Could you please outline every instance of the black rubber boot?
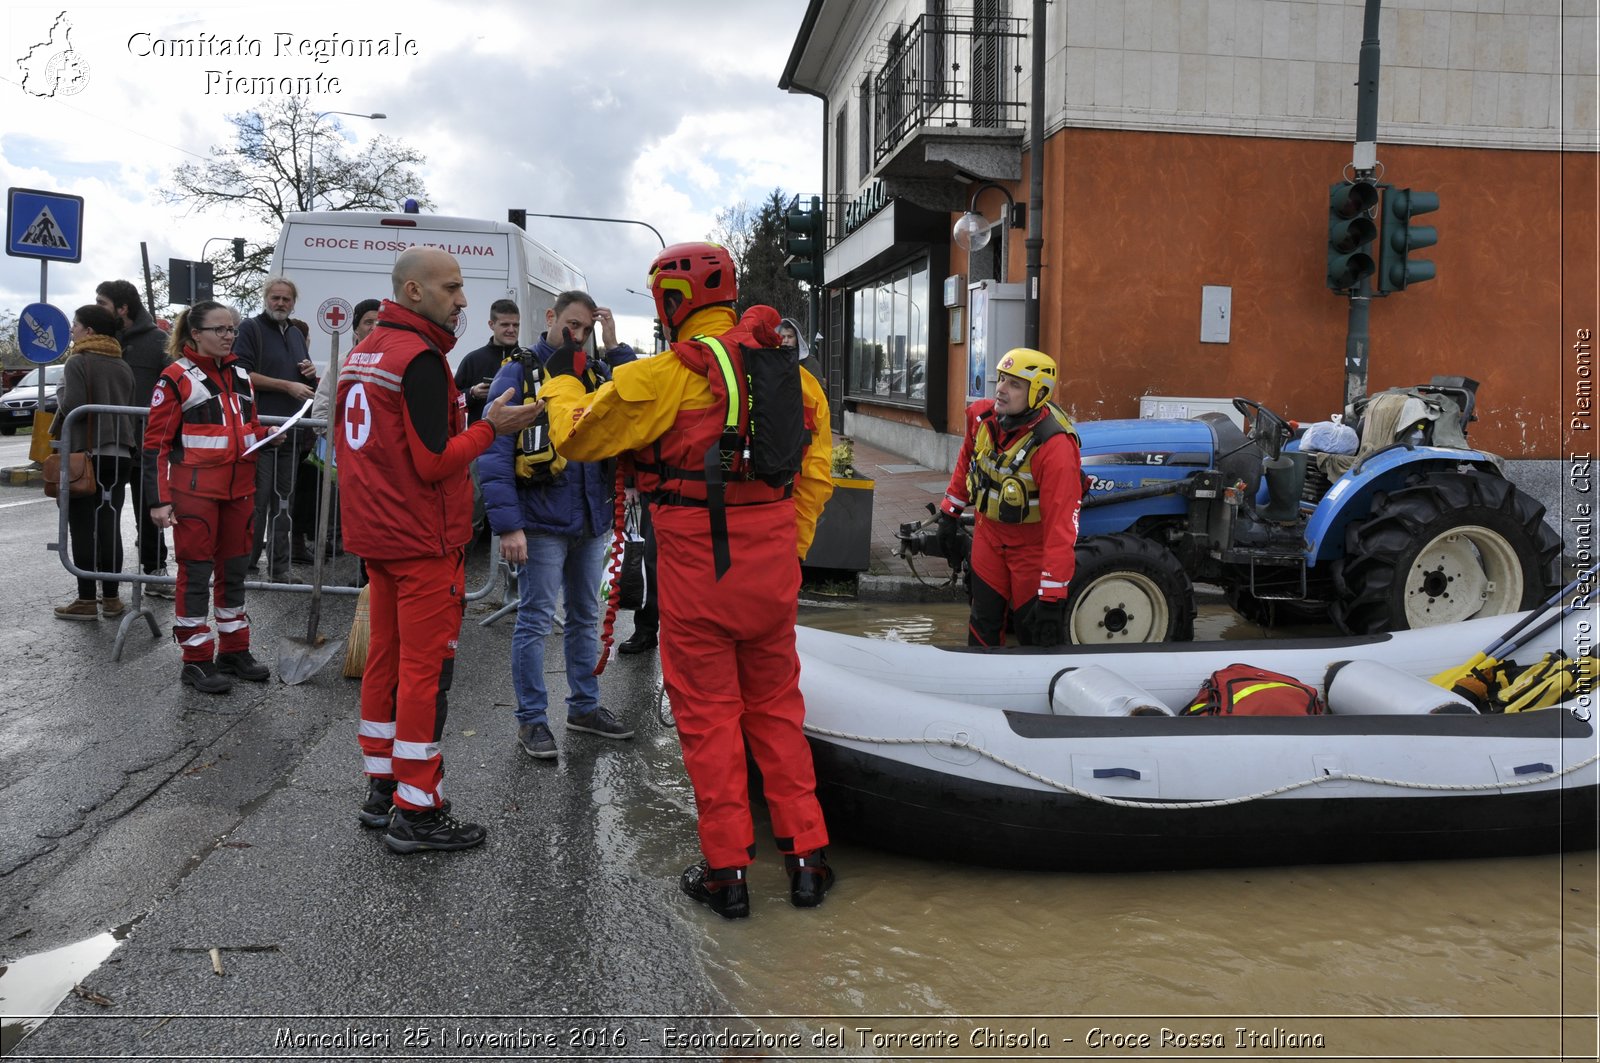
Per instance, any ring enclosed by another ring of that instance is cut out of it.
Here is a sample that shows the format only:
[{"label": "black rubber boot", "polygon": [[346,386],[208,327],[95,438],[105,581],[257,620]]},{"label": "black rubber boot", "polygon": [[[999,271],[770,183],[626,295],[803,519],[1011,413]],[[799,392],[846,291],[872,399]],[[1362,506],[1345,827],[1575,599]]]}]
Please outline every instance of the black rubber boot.
[{"label": "black rubber boot", "polygon": [[712,869],[702,861],[685,869],[680,879],[680,887],[685,894],[710,907],[726,919],[747,918],[750,913],[749,896],[744,867]]},{"label": "black rubber boot", "polygon": [[828,863],[824,849],[817,849],[806,853],[785,855],[785,867],[789,875],[791,903],[796,907],[811,908],[821,904],[827,892],[834,885],[835,875]]},{"label": "black rubber boot", "polygon": [[425,850],[451,851],[470,848],[481,844],[486,839],[486,829],[480,825],[457,820],[445,809],[409,811],[396,807],[390,819],[384,841],[391,850],[404,854]]}]

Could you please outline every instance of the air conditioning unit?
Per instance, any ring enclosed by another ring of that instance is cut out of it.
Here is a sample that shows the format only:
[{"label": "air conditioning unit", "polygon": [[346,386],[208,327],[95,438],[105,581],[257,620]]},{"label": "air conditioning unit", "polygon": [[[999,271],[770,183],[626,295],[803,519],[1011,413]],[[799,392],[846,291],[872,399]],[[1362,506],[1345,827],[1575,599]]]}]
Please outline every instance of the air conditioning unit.
[{"label": "air conditioning unit", "polygon": [[1147,395],[1140,398],[1139,418],[1144,419],[1183,419],[1194,418],[1206,413],[1222,412],[1243,429],[1243,417],[1234,406],[1231,398],[1198,397]]}]

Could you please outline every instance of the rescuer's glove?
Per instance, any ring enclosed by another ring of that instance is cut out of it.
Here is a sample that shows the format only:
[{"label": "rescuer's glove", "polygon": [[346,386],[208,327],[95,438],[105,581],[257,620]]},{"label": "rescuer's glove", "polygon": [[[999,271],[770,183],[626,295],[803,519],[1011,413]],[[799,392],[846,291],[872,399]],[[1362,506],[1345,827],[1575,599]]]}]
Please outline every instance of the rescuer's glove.
[{"label": "rescuer's glove", "polygon": [[545,374],[551,378],[564,375],[573,377],[582,381],[586,367],[587,355],[581,346],[573,342],[570,330],[563,328],[562,332],[564,341],[551,355],[544,365]]},{"label": "rescuer's glove", "polygon": [[1029,625],[1031,629],[1032,644],[1038,646],[1058,646],[1066,644],[1065,622],[1066,618],[1066,599],[1047,600],[1036,598],[1029,616]]}]

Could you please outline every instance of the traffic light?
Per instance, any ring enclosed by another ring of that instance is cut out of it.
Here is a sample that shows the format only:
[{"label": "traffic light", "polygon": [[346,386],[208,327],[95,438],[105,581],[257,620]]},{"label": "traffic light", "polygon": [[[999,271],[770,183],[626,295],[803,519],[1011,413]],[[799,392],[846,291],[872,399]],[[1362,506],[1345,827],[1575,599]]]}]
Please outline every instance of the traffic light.
[{"label": "traffic light", "polygon": [[508,208],[508,221],[513,224],[525,230],[527,226],[527,212],[525,209],[513,208]]},{"label": "traffic light", "polygon": [[1379,202],[1377,186],[1369,180],[1337,182],[1330,187],[1326,286],[1338,293],[1358,288],[1362,280],[1375,271],[1375,263],[1371,255],[1364,250],[1377,237],[1377,227],[1367,213]]},{"label": "traffic light", "polygon": [[1410,284],[1431,280],[1436,276],[1435,262],[1410,258],[1412,253],[1438,244],[1437,228],[1412,224],[1411,218],[1438,210],[1440,205],[1439,194],[1390,187],[1385,190],[1383,216],[1383,267],[1379,277],[1379,290],[1385,292],[1403,291]]},{"label": "traffic light", "polygon": [[232,238],[233,254],[235,263],[241,263],[245,261],[246,253],[246,238]]},{"label": "traffic light", "polygon": [[786,271],[790,277],[815,285],[822,283],[826,219],[822,209],[820,196],[811,196],[808,209],[802,209],[797,194],[785,217],[785,227],[788,233],[785,239],[785,250],[790,257],[786,264]]}]

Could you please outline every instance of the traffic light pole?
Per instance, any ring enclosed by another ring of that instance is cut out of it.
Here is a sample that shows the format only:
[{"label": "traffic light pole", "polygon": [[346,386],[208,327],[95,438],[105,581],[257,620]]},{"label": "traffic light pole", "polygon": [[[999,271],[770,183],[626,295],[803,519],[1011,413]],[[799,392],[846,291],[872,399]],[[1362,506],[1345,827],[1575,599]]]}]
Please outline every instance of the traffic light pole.
[{"label": "traffic light pole", "polygon": [[[1363,35],[1358,62],[1358,88],[1356,129],[1352,165],[1355,181],[1375,181],[1380,63],[1379,23],[1382,0],[1366,0]],[[1344,412],[1348,416],[1353,413],[1354,404],[1367,395],[1370,336],[1370,311],[1372,292],[1369,276],[1362,276],[1350,296],[1345,362]]]}]

